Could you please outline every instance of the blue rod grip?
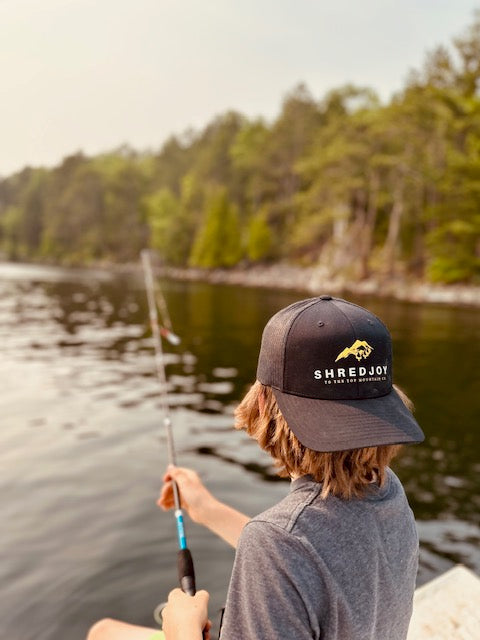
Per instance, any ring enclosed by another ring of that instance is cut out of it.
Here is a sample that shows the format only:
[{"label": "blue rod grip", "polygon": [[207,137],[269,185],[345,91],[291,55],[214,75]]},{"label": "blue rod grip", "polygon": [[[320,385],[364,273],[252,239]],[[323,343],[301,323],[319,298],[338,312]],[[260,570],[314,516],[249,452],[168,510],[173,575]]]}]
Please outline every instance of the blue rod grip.
[{"label": "blue rod grip", "polygon": [[177,527],[177,532],[179,548],[182,550],[187,548],[187,543],[184,524],[183,513],[181,509],[175,510],[175,515]]}]

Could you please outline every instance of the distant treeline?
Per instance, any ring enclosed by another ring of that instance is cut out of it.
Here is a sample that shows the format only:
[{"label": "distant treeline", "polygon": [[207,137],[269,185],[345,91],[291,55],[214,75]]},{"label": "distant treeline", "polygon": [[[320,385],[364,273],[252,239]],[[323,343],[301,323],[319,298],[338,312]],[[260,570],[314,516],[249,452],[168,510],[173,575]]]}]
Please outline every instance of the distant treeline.
[{"label": "distant treeline", "polygon": [[138,153],[126,147],[93,158],[75,154],[53,169],[29,168],[0,181],[0,250],[10,259],[46,260],[68,264],[137,261],[141,247],[150,246],[158,249],[166,263],[179,266],[226,267],[269,261],[283,261],[321,265],[326,274],[353,278],[411,276],[439,282],[480,282],[480,13],[450,48],[440,47],[428,54],[422,70],[411,72],[402,90],[384,105],[372,89],[347,86],[332,90],[317,102],[302,84],[287,96],[274,123],[229,112],[214,119],[203,130],[169,138],[158,153]]}]

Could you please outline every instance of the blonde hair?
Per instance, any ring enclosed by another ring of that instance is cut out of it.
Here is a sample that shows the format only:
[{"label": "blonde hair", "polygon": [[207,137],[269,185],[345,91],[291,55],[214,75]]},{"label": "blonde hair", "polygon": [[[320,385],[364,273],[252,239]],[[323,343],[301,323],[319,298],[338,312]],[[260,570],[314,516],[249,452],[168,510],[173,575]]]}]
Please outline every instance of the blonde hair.
[{"label": "blonde hair", "polygon": [[[325,498],[330,494],[346,499],[364,496],[372,480],[377,480],[380,486],[384,485],[386,477],[386,468],[394,457],[401,450],[401,445],[389,445],[334,452],[318,452],[303,446],[290,429],[279,409],[271,388],[256,381],[247,393],[235,411],[235,428],[244,430],[258,442],[259,446],[271,455],[281,477],[297,476],[309,474],[318,482],[323,484],[321,496]],[[413,405],[409,399],[399,388],[394,386],[406,406],[412,411]]]}]

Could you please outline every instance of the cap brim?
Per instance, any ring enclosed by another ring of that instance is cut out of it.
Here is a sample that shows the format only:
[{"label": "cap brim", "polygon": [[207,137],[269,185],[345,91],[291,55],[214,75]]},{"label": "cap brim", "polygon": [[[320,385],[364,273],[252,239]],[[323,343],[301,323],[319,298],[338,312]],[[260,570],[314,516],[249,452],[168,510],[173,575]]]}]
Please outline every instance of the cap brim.
[{"label": "cap brim", "polygon": [[394,389],[387,395],[375,398],[354,400],[328,400],[307,398],[286,393],[273,389],[278,406],[288,425],[303,445],[315,451],[328,452],[395,444],[423,442],[425,436],[413,416]]}]

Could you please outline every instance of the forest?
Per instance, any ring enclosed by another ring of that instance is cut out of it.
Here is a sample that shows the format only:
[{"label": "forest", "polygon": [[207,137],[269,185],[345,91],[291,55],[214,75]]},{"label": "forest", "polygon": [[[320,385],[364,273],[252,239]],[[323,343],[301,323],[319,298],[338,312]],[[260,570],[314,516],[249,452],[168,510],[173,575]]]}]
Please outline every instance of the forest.
[{"label": "forest", "polygon": [[347,85],[334,89],[317,100],[303,83],[286,94],[277,117],[272,122],[230,111],[214,118],[202,129],[171,136],[158,151],[140,152],[126,146],[90,158],[78,151],[53,168],[26,167],[18,173],[0,179],[0,251],[4,259],[78,265],[137,262],[140,250],[148,245],[157,250],[166,264],[180,267],[219,268],[245,268],[253,264],[278,262],[320,266],[331,276],[341,275],[356,280],[372,277],[418,279],[431,282],[479,284],[480,278],[480,13],[476,13],[469,27],[449,44],[428,52],[420,69],[410,71],[401,89],[384,104],[372,88]]}]

